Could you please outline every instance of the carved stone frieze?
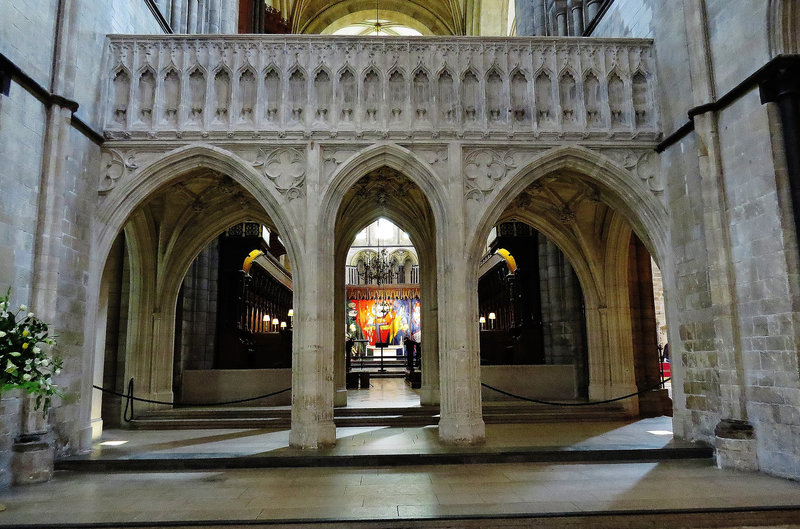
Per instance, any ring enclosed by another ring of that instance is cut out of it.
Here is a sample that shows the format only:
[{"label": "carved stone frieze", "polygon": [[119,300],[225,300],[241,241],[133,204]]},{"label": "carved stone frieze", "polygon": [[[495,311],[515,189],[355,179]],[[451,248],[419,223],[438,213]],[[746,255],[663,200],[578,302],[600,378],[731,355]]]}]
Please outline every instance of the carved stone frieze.
[{"label": "carved stone frieze", "polygon": [[268,180],[272,182],[276,189],[290,201],[303,196],[305,192],[306,158],[305,153],[298,149],[291,147],[281,147],[271,151],[261,149],[252,165],[261,171]]},{"label": "carved stone frieze", "polygon": [[519,38],[420,38],[410,42],[389,42],[357,36],[322,42],[303,35],[233,37],[144,36],[110,36],[104,75],[104,130],[114,135],[124,133],[145,139],[149,133],[207,135],[223,132],[236,137],[240,130],[281,137],[387,137],[405,132],[409,137],[436,138],[443,134],[458,137],[538,137],[543,134],[560,135],[584,131],[595,137],[653,140],[659,133],[651,43],[640,39],[575,39],[570,41],[543,37]]}]

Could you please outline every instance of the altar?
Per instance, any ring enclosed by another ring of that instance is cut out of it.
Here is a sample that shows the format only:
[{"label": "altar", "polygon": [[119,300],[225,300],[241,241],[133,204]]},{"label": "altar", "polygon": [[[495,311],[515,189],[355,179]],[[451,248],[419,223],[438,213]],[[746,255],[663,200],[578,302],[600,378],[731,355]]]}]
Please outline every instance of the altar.
[{"label": "altar", "polygon": [[389,345],[383,348],[382,349],[376,346],[371,345],[367,345],[367,357],[394,357],[401,356],[405,354],[404,347],[403,345]]}]

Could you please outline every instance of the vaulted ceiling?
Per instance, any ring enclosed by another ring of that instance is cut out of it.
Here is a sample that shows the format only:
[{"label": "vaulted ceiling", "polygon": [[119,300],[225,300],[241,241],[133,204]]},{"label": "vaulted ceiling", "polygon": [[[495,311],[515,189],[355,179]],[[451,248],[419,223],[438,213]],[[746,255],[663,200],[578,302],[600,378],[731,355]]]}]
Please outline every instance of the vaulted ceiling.
[{"label": "vaulted ceiling", "polygon": [[[289,22],[292,33],[330,33],[349,24],[359,22],[363,19],[375,19],[376,5],[380,11],[380,19],[385,18],[418,30],[424,35],[464,35],[501,34],[508,25],[509,5],[515,0],[376,0],[267,0],[267,3],[280,10],[282,14]],[[489,30],[490,26],[497,26],[497,31]]]}]

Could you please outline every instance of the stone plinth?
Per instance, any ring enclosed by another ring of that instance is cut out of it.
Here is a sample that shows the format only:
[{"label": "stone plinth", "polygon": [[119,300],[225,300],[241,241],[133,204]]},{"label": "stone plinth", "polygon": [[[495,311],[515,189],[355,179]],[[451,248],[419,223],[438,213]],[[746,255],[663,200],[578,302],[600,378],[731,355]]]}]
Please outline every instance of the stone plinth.
[{"label": "stone plinth", "polygon": [[641,417],[672,416],[672,412],[673,404],[666,389],[660,389],[645,393],[639,396],[639,412]]},{"label": "stone plinth", "polygon": [[732,469],[743,471],[759,471],[757,456],[755,433],[752,425],[744,421],[731,419],[724,419],[715,427],[715,460],[718,468]]},{"label": "stone plinth", "polygon": [[34,484],[48,481],[52,478],[54,465],[54,449],[51,442],[45,437],[36,435],[18,437],[13,446],[12,472],[14,485]]}]

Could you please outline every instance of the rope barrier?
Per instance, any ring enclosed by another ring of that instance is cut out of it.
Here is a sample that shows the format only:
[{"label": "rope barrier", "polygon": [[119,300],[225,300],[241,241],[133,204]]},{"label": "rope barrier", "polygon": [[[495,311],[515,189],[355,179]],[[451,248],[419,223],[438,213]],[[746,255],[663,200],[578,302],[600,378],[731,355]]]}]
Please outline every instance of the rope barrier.
[{"label": "rope barrier", "polygon": [[482,386],[497,392],[511,397],[530,402],[547,405],[558,406],[589,406],[610,403],[626,399],[659,389],[667,382],[671,380],[669,376],[656,386],[655,386],[626,395],[610,399],[600,401],[582,402],[555,402],[536,399],[520,396],[494,387],[484,383],[481,383]]},{"label": "rope barrier", "polygon": [[[119,393],[93,384],[93,388],[105,393],[124,398],[126,399],[125,407],[123,415],[124,422],[129,422],[133,420],[134,416],[134,401],[156,404],[174,406],[175,402],[169,402],[142,398],[133,396],[134,379],[130,378],[128,385],[128,389],[127,393]],[[253,397],[228,401],[213,403],[181,403],[181,407],[210,407],[236,404],[253,401],[277,395],[291,390],[293,388],[289,387],[278,391]]]},{"label": "rope barrier", "polygon": [[[659,389],[667,382],[671,380],[670,376],[656,386],[618,397],[601,401],[581,402],[555,402],[525,397],[502,390],[481,382],[481,386],[510,397],[529,402],[546,405],[572,407],[597,405],[610,403],[626,399]],[[121,393],[95,385],[92,386],[99,391],[126,399],[123,418],[127,422],[131,422],[134,418],[134,401],[173,406],[175,402],[169,402],[142,398],[133,396],[134,379],[130,378],[128,385],[128,393]],[[277,391],[253,397],[214,403],[192,403],[180,404],[184,407],[210,407],[244,403],[277,395],[292,390],[291,387]]]}]

